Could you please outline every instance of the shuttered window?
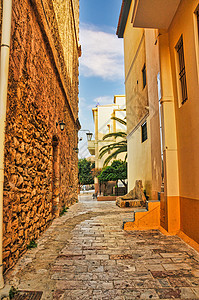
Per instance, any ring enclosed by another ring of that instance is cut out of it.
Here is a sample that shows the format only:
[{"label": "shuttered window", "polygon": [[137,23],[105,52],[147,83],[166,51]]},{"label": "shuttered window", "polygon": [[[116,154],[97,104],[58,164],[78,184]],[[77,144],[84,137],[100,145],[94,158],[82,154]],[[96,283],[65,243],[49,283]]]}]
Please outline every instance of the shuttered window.
[{"label": "shuttered window", "polygon": [[181,88],[182,95],[181,104],[184,104],[187,100],[188,99],[187,92],[186,73],[185,68],[184,51],[183,43],[183,39],[182,34],[175,48],[177,52],[178,58],[179,79]]},{"label": "shuttered window", "polygon": [[147,122],[146,122],[142,124],[141,126],[142,140],[142,144],[146,139],[147,141]]},{"label": "shuttered window", "polygon": [[197,19],[198,33],[199,36],[199,6],[198,6],[195,12]]},{"label": "shuttered window", "polygon": [[143,90],[145,88],[146,84],[146,65],[144,64],[142,71],[143,87]]}]

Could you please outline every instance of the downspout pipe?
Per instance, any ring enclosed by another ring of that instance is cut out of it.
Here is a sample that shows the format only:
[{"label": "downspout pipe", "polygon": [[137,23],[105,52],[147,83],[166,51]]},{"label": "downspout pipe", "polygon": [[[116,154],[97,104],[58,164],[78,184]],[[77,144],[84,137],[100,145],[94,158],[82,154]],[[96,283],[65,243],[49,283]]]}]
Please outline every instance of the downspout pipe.
[{"label": "downspout pipe", "polygon": [[4,159],[5,137],[6,113],[7,101],[8,80],[9,62],[10,42],[11,26],[12,4],[12,0],[3,0],[3,6],[2,29],[1,45],[0,64],[0,289],[4,288],[3,269],[3,196],[4,174]]}]

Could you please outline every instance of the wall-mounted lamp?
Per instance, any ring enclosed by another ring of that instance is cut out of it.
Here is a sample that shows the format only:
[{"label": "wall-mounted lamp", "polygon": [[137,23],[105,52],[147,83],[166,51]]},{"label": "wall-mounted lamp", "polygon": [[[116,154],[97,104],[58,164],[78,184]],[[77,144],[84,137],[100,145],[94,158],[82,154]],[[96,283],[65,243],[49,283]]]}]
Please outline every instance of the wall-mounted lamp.
[{"label": "wall-mounted lamp", "polygon": [[[77,147],[72,149],[75,151],[75,153],[79,153],[79,148]],[[79,139],[78,137],[78,142],[82,141],[82,137],[80,137]]]},{"label": "wall-mounted lamp", "polygon": [[75,149],[74,147],[74,151],[77,153],[79,153],[79,150],[77,146]]},{"label": "wall-mounted lamp", "polygon": [[59,124],[60,128],[60,130],[63,131],[65,127],[65,123],[62,121],[64,120],[57,122],[56,123],[56,128]]}]

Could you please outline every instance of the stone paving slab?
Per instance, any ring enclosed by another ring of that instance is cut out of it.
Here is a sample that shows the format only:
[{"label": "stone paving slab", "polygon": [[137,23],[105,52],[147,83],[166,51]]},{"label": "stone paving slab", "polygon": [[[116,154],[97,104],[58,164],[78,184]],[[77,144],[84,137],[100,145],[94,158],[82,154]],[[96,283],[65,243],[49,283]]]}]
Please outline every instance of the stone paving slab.
[{"label": "stone paving slab", "polygon": [[126,232],[122,230],[123,219],[131,217],[133,210],[128,208],[121,209],[111,202],[98,202],[92,199],[92,195],[81,195],[80,202],[71,207],[65,215],[55,220],[47,231],[38,240],[38,247],[27,251],[14,268],[7,273],[5,277],[7,291],[10,284],[21,290],[43,291],[42,300],[53,299],[57,300],[78,299],[150,299],[199,299],[199,254],[193,249],[187,245],[178,236],[165,236],[157,230],[139,231]]}]

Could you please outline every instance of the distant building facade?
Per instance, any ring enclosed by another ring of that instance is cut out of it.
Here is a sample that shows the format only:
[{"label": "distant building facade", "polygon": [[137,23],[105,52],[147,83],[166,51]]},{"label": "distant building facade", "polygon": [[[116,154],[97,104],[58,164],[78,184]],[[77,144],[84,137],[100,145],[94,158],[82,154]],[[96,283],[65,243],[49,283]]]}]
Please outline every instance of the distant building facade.
[{"label": "distant building facade", "polygon": [[[114,103],[106,105],[99,105],[92,109],[95,129],[95,139],[88,142],[88,149],[91,155],[95,155],[95,169],[102,169],[105,160],[108,154],[105,155],[101,158],[99,158],[100,149],[104,146],[117,141],[113,138],[103,140],[104,135],[109,134],[107,133],[122,131],[126,131],[126,126],[116,121],[111,119],[112,117],[116,117],[124,120],[126,116],[126,103],[125,96],[117,95],[114,98]],[[96,192],[99,191],[98,184],[98,180],[99,179],[95,178],[95,188]],[[117,159],[121,159],[124,160],[126,154],[121,154],[117,156]]]},{"label": "distant building facade", "polygon": [[[12,266],[26,249],[31,240],[35,240],[50,224],[54,217],[58,216],[63,207],[71,205],[77,201],[78,189],[78,171],[77,167],[78,157],[74,149],[77,147],[77,133],[80,128],[78,117],[78,61],[81,51],[79,44],[79,0],[64,1],[54,0],[27,0],[23,1],[13,0],[12,21],[8,91],[5,142],[4,194],[3,217],[4,224],[3,233],[4,238],[3,247],[4,268],[8,268]],[[64,131],[60,130],[60,120],[65,123]]]}]

